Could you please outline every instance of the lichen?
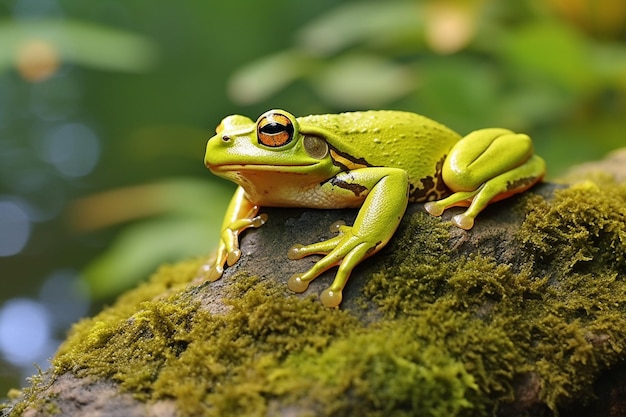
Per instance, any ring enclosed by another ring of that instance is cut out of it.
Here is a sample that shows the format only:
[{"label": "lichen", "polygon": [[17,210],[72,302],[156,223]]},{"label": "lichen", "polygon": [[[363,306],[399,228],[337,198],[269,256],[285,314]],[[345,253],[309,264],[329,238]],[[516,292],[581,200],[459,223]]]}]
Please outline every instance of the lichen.
[{"label": "lichen", "polygon": [[181,416],[272,415],[291,410],[294,415],[431,416],[469,416],[490,415],[500,406],[513,400],[520,377],[539,381],[539,397],[555,412],[574,401],[592,397],[592,384],[602,371],[624,360],[626,334],[626,185],[601,185],[583,184],[558,191],[549,201],[535,195],[521,199],[527,213],[514,242],[520,264],[508,265],[483,255],[456,256],[449,244],[449,225],[420,212],[405,217],[396,236],[378,256],[371,275],[363,287],[362,306],[375,306],[380,313],[375,320],[359,320],[359,312],[324,308],[316,298],[295,296],[275,281],[242,275],[230,277],[223,309],[213,313],[194,296],[211,287],[191,282],[199,263],[194,260],[162,268],[151,281],[121,297],[117,303],[96,316],[78,323],[53,360],[54,372],[111,379],[143,401],[175,399]]}]

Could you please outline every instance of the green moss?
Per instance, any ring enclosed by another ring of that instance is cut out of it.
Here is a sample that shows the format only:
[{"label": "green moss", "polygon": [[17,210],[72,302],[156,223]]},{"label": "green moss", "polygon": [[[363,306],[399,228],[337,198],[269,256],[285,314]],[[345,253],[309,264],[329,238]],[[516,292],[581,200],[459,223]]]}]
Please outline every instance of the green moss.
[{"label": "green moss", "polygon": [[[258,410],[263,408],[267,383],[264,379],[268,368],[274,367],[287,356],[296,352],[315,354],[323,350],[335,339],[360,326],[356,319],[341,311],[325,309],[314,297],[302,300],[295,296],[288,296],[282,286],[259,281],[255,278],[237,277],[229,290],[232,297],[224,301],[230,311],[226,314],[213,314],[191,301],[189,293],[179,292],[165,298],[146,301],[155,293],[154,287],[162,287],[162,274],[171,272],[169,268],[162,271],[148,284],[124,297],[114,306],[95,317],[78,324],[69,339],[61,348],[54,361],[56,373],[72,372],[82,377],[91,375],[116,380],[125,389],[143,400],[174,397],[179,400],[179,408],[184,415],[222,415],[227,412]],[[196,272],[199,263],[179,265],[180,271]]]},{"label": "green moss", "polygon": [[411,416],[420,411],[423,416],[456,416],[474,408],[472,400],[477,390],[475,381],[461,362],[450,356],[446,350],[419,337],[412,332],[415,328],[411,320],[375,326],[367,331],[355,333],[348,338],[342,338],[318,355],[295,354],[270,374],[273,388],[278,388],[275,392],[288,391],[291,396],[291,402],[315,411],[315,415]]},{"label": "green moss", "polygon": [[514,383],[522,376],[536,376],[541,383],[540,395],[553,411],[575,399],[590,398],[592,384],[602,370],[623,360],[626,340],[626,186],[611,185],[604,187],[586,184],[557,192],[551,202],[538,197],[526,197],[527,215],[514,244],[521,260],[514,268],[479,255],[458,258],[448,246],[449,225],[420,212],[405,218],[396,236],[380,254],[374,272],[363,288],[364,305],[374,303],[382,313],[371,325],[358,320],[356,312],[324,308],[316,298],[298,298],[281,285],[246,276],[231,277],[225,285],[229,296],[217,306],[200,305],[195,295],[212,287],[190,283],[199,264],[193,261],[162,268],[150,282],[122,297],[116,304],[95,317],[79,323],[54,359],[55,372],[112,379],[144,401],[174,398],[182,415],[270,415],[292,409],[300,415],[427,416],[489,416],[498,405],[514,399]]},{"label": "green moss", "polygon": [[549,203],[540,199],[534,199],[533,208],[521,230],[522,241],[534,259],[535,269],[546,266],[550,268],[556,267],[559,275],[564,276],[571,272],[577,273],[590,272],[597,274],[599,267],[622,273],[626,272],[626,233],[623,228],[626,221],[626,185],[610,185],[602,188],[590,182],[586,182],[557,192],[554,201]]},{"label": "green moss", "polygon": [[442,244],[446,236],[429,220],[411,223],[401,232],[402,236],[388,248],[392,254],[383,261],[381,271],[373,276],[366,286],[366,294],[376,300],[389,317],[409,316],[416,317],[412,334],[427,338],[425,345],[438,344],[463,363],[481,391],[473,405],[482,404],[483,410],[495,403],[505,401],[513,395],[512,383],[515,375],[537,374],[542,382],[541,397],[553,410],[573,399],[591,397],[591,385],[601,370],[622,360],[626,341],[626,187],[613,184],[603,187],[587,183],[557,192],[550,203],[539,197],[529,198],[527,217],[518,234],[520,263],[515,272],[508,266],[477,255],[451,261],[449,252]]},{"label": "green moss", "polygon": [[626,185],[609,184],[601,187],[590,183],[585,183],[557,192],[552,202],[535,201],[520,231],[520,240],[534,275],[544,277],[546,284],[541,292],[540,305],[535,301],[526,312],[529,316],[526,322],[531,337],[534,366],[544,381],[543,396],[553,407],[563,401],[588,392],[599,370],[623,360],[623,351],[626,346],[626,208]]},{"label": "green moss", "polygon": [[9,391],[7,396],[11,402],[4,404],[0,404],[0,415],[5,416],[21,416],[28,406],[30,405],[40,409],[45,409],[51,411],[47,415],[53,415],[58,414],[58,410],[50,401],[54,398],[42,398],[40,393],[49,387],[51,383],[51,379],[46,376],[39,367],[37,367],[38,373],[28,378],[27,379],[30,385],[22,390],[17,390],[13,389]]}]

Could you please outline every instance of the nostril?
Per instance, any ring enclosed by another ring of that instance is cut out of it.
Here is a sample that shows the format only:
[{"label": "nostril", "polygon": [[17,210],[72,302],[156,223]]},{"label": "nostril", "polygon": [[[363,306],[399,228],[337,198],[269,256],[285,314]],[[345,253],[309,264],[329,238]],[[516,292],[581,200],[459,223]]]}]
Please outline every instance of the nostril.
[{"label": "nostril", "polygon": [[222,137],[222,141],[225,142],[229,142],[231,139],[231,137],[227,135],[223,135]]}]

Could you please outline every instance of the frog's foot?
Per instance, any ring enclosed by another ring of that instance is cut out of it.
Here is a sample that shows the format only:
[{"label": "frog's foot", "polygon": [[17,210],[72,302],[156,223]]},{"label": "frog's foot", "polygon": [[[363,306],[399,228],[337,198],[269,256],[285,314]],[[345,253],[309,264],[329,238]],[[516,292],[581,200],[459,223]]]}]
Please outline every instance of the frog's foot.
[{"label": "frog's foot", "polygon": [[258,228],[264,224],[269,217],[264,213],[250,218],[236,220],[223,230],[220,243],[214,260],[210,260],[199,268],[197,275],[200,279],[212,282],[216,281],[223,275],[224,269],[224,265],[231,266],[235,264],[241,257],[241,250],[239,249],[238,234],[242,231],[250,227]]},{"label": "frog's foot", "polygon": [[332,227],[339,231],[339,235],[328,240],[310,245],[295,245],[290,248],[288,253],[289,259],[299,259],[312,254],[321,254],[326,255],[306,272],[295,274],[288,280],[288,287],[293,291],[299,293],[304,292],[312,281],[327,270],[335,266],[340,265],[332,285],[321,293],[320,300],[327,307],[336,307],[342,302],[342,292],[354,267],[366,257],[377,251],[381,242],[370,242],[365,238],[355,235],[352,227],[337,222]]},{"label": "frog's foot", "polygon": [[[323,291],[320,295],[320,299],[323,305],[327,307],[337,307],[341,303],[342,299],[342,288],[334,290],[330,287]],[[305,291],[308,287],[312,279],[305,282],[303,278],[304,274],[295,274],[288,280],[288,285],[289,289],[297,293],[301,293]]]},{"label": "frog's foot", "polygon": [[233,248],[232,250],[228,251],[224,248],[225,254],[220,250],[216,260],[207,262],[200,267],[198,271],[197,276],[203,280],[213,282],[219,279],[223,275],[224,269],[224,264],[231,266],[237,262],[241,256],[241,252],[239,248]]},{"label": "frog's foot", "polygon": [[[424,206],[425,210],[430,214],[434,216],[441,216],[446,209],[455,206],[472,206],[472,200],[480,191],[480,189],[468,192],[458,192],[440,200],[427,202]],[[475,207],[473,211],[469,209],[464,213],[457,215],[452,218],[452,222],[458,227],[465,230],[473,228],[475,216],[485,207],[481,207],[477,212]]]}]

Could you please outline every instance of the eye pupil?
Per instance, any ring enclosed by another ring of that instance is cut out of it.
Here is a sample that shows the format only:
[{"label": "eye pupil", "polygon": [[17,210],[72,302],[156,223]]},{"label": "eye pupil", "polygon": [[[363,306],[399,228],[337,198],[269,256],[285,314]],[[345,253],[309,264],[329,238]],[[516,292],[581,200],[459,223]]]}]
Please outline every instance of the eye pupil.
[{"label": "eye pupil", "polygon": [[286,115],[278,113],[268,113],[260,118],[257,124],[257,138],[260,144],[270,147],[281,147],[286,145],[292,141],[295,129],[294,124]]},{"label": "eye pupil", "polygon": [[261,128],[261,132],[271,135],[278,134],[287,130],[286,128],[287,127],[275,122],[274,123],[270,123],[266,125]]}]

